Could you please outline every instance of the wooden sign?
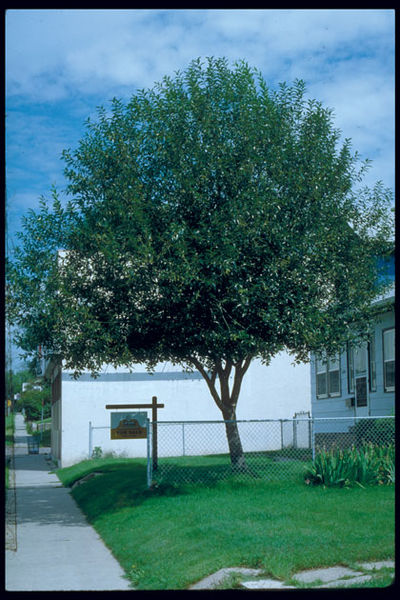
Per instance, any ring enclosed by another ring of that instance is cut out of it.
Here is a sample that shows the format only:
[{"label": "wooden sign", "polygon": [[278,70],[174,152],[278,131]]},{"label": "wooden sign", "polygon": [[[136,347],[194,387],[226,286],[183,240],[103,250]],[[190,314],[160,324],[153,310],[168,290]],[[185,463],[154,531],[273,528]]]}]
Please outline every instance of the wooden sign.
[{"label": "wooden sign", "polygon": [[147,412],[118,412],[120,413],[113,412],[111,415],[111,439],[147,439],[147,429],[146,425],[147,417]]},{"label": "wooden sign", "polygon": [[[152,458],[153,470],[156,470],[158,467],[158,447],[157,424],[157,408],[163,408],[164,404],[157,403],[157,397],[153,395],[151,404],[143,403],[134,404],[106,405],[105,408],[108,409],[148,408],[152,408]],[[122,413],[116,413],[120,415],[124,413]]]}]

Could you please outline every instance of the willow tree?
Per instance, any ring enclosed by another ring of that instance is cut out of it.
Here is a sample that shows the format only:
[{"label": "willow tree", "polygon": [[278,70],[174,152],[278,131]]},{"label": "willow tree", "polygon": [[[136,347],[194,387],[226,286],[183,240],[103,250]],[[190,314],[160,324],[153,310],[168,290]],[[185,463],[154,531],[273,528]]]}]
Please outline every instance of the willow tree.
[{"label": "willow tree", "polygon": [[[359,187],[368,164],[352,152],[350,140],[340,141],[340,133],[333,125],[332,112],[317,101],[307,100],[303,81],[270,89],[260,73],[242,61],[229,68],[226,59],[194,60],[186,70],[132,96],[128,104],[114,98],[108,111],[100,107],[96,121],[87,121],[85,134],[76,149],[63,152],[68,200],[63,206],[54,191],[53,205],[43,200],[39,211],[26,217],[20,246],[12,266],[15,304],[19,307],[20,345],[31,351],[39,341],[79,373],[84,367],[96,372],[104,362],[122,366],[144,361],[150,370],[157,362],[166,360],[200,371],[224,419],[233,467],[246,467],[236,421],[236,409],[243,377],[255,357],[267,364],[278,351],[287,350],[296,361],[308,360],[309,351],[336,351],[345,341],[366,335],[372,316],[371,301],[376,295],[377,265],[374,256],[387,253],[391,228],[390,211],[391,194],[379,183],[372,189]],[[62,248],[68,251],[56,260],[54,250]]]}]

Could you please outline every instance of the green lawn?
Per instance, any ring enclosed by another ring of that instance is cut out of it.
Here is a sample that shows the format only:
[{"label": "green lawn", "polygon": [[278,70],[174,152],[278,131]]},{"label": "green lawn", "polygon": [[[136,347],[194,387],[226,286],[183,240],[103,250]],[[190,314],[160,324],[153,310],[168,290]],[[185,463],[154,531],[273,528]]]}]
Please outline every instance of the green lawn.
[{"label": "green lawn", "polygon": [[5,417],[5,441],[6,445],[13,445],[15,427],[14,420],[14,416],[15,415],[11,414]]},{"label": "green lawn", "polygon": [[[231,464],[229,455],[219,455],[195,456],[160,458],[157,472],[153,473],[153,478],[160,483],[212,483],[231,476]],[[297,450],[297,455],[285,449],[277,451],[246,453],[246,462],[251,475],[266,480],[273,481],[292,480],[296,478],[300,479],[307,461],[311,462],[311,451]]]},{"label": "green lawn", "polygon": [[[151,490],[146,489],[146,460],[134,459],[95,459],[56,472],[66,486],[90,472],[96,471],[102,474],[73,489],[72,494],[100,535],[118,560],[137,589],[182,589],[223,567],[241,566],[260,567],[271,577],[287,580],[296,572],[304,569],[394,558],[394,486],[357,487],[340,489],[306,486],[298,473],[290,480],[275,481],[234,477],[209,484],[171,485],[163,483]],[[193,468],[199,467],[199,457],[193,459]],[[190,460],[187,456],[186,467],[190,468]]]}]

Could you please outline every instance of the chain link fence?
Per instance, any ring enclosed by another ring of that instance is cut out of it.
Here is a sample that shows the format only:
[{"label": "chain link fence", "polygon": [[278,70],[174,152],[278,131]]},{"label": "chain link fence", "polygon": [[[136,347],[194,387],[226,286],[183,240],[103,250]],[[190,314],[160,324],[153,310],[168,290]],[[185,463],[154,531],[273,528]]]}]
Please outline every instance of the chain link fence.
[{"label": "chain link fence", "polygon": [[[292,419],[256,420],[242,420],[231,422],[236,424],[242,446],[245,468],[240,471],[241,476],[260,477],[267,480],[292,480],[303,476],[306,467],[312,462],[319,451],[340,448],[359,447],[365,443],[371,443],[381,446],[394,443],[395,429],[395,417],[312,418],[306,413],[300,413]],[[147,458],[147,483],[164,483],[173,484],[203,482],[211,483],[230,476],[233,472],[227,436],[227,421],[200,421],[148,422],[147,439],[123,440],[110,440],[110,426],[94,426],[89,422],[88,458],[108,455]]]},{"label": "chain link fence", "polygon": [[[324,449],[358,447],[365,443],[385,445],[394,443],[395,425],[394,417],[308,418],[300,417],[292,419],[236,421],[244,456],[245,468],[241,470],[240,475],[263,478],[269,480],[288,480],[304,476],[304,467],[311,462],[319,451]],[[152,482],[174,484],[200,482],[204,483],[213,482],[232,475],[232,468],[226,431],[226,421],[176,422],[162,422],[152,423],[151,432],[156,426],[157,436],[157,457],[152,462]]]}]

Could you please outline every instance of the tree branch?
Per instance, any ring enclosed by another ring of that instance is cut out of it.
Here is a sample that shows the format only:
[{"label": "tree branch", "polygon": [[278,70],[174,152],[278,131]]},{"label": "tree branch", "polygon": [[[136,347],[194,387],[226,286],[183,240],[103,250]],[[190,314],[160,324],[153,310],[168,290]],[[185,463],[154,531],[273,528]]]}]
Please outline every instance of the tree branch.
[{"label": "tree branch", "polygon": [[221,363],[218,364],[216,364],[216,368],[220,383],[221,394],[220,395],[222,405],[227,408],[230,408],[230,400],[229,379],[229,374],[232,367],[232,363],[230,363],[229,370],[227,364],[224,370]]},{"label": "tree branch", "polygon": [[229,359],[226,359],[225,366],[222,370],[225,376],[228,378],[231,372],[231,371],[233,364]]},{"label": "tree branch", "polygon": [[252,358],[251,356],[247,356],[243,363],[239,360],[235,365],[235,369],[234,382],[231,395],[231,400],[232,406],[236,407],[240,391],[243,378],[246,372],[250,365]]},{"label": "tree branch", "polygon": [[223,408],[223,405],[221,400],[216,389],[215,384],[217,372],[217,366],[212,371],[211,378],[209,377],[207,372],[203,365],[197,358],[191,357],[190,360],[196,367],[199,371],[205,380],[207,384],[211,394],[218,407],[222,412]]},{"label": "tree branch", "polygon": [[245,374],[249,367],[253,358],[253,356],[250,356],[250,355],[245,358],[247,359],[245,359],[242,367],[243,371],[243,375]]}]

